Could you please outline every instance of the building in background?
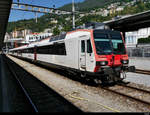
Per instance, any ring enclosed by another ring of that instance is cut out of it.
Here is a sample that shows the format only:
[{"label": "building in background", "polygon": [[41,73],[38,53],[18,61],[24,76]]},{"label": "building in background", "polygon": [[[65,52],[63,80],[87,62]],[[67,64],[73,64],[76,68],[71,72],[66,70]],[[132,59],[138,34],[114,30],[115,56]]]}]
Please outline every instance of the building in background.
[{"label": "building in background", "polygon": [[22,29],[22,37],[26,37],[25,36],[32,33],[32,30],[28,29],[24,29],[23,31]]},{"label": "building in background", "polygon": [[32,33],[32,30],[28,29],[15,29],[12,33],[11,31],[12,38],[23,38],[28,34]]},{"label": "building in background", "polygon": [[27,44],[34,42],[44,40],[42,39],[48,38],[53,35],[51,34],[53,33],[34,33],[26,35],[24,43],[25,42]]},{"label": "building in background", "polygon": [[126,46],[129,47],[136,47],[137,43],[138,38],[137,40],[137,33],[139,32],[134,31],[136,32],[126,32],[126,36],[125,34],[126,38]]},{"label": "building in background", "polygon": [[53,33],[43,33],[45,32],[41,33],[31,33],[31,31],[25,30],[26,31],[22,31],[22,35],[24,35],[19,38],[19,37],[18,35],[15,39],[14,37],[16,36],[10,36],[14,34],[10,34],[10,35],[7,33],[6,33],[4,41],[6,47],[9,49],[17,47],[24,45],[29,44],[33,42],[40,41],[44,39],[48,38],[53,35],[51,34]]},{"label": "building in background", "polygon": [[148,38],[149,35],[150,37],[150,27],[148,28],[139,29],[138,31],[130,32],[126,32],[126,46],[129,47],[136,47],[138,43],[138,39],[143,38]]}]

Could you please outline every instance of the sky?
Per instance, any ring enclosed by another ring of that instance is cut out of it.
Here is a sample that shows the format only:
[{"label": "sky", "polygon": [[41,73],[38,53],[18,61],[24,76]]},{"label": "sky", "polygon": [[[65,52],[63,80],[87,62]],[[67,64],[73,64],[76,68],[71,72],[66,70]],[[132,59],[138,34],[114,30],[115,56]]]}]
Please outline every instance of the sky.
[{"label": "sky", "polygon": [[[72,0],[19,0],[20,2],[21,3],[36,5],[41,6],[52,8],[53,8],[53,5],[55,5],[55,8],[58,8],[64,5],[72,2]],[[9,18],[9,22],[20,20],[24,19],[28,19],[35,18],[35,13],[31,12],[22,11],[16,10],[11,10]],[[82,2],[85,0],[73,0],[76,2]],[[37,16],[39,17],[43,15],[42,13],[38,13]],[[13,0],[13,2],[17,2],[18,0]]]}]

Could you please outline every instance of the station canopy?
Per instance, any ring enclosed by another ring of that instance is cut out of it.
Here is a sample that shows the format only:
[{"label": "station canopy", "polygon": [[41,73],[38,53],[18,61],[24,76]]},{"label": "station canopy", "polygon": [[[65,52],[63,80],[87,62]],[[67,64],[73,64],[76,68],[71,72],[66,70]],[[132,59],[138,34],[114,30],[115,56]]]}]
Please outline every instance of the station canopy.
[{"label": "station canopy", "polygon": [[0,0],[0,51],[1,49],[3,44],[4,38],[6,31],[8,21],[11,8],[12,0]]},{"label": "station canopy", "polygon": [[139,29],[144,28],[150,27],[150,10],[148,11],[143,12],[133,15],[132,15],[125,17],[119,19],[113,20],[106,22],[106,26],[107,25],[112,29],[124,32],[135,31]]}]

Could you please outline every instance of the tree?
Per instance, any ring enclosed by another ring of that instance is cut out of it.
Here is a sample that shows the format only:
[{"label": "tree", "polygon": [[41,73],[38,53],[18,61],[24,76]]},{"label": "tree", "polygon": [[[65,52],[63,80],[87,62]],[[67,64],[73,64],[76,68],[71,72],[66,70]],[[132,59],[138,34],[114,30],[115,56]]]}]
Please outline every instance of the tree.
[{"label": "tree", "polygon": [[138,43],[150,43],[150,37],[146,38],[142,38],[138,39]]},{"label": "tree", "polygon": [[59,31],[58,27],[57,27],[53,29],[53,35],[59,35],[60,33],[60,29]]}]

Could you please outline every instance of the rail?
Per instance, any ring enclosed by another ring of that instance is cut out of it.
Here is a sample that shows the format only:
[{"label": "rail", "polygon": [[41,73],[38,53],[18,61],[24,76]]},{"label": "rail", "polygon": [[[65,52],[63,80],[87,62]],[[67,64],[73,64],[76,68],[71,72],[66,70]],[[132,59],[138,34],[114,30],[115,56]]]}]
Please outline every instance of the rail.
[{"label": "rail", "polygon": [[146,70],[136,69],[135,73],[143,74],[150,75],[150,70]]},{"label": "rail", "polygon": [[129,98],[142,103],[148,105],[150,105],[150,100],[149,102],[150,99],[148,98],[149,99],[144,99],[147,97],[145,96],[150,97],[150,91],[142,89],[141,89],[127,85],[123,84],[119,84],[113,87],[101,87],[106,90],[114,93],[125,97],[128,98]]},{"label": "rail", "polygon": [[5,57],[5,60],[8,65],[8,68],[11,72],[14,77],[17,81],[18,85],[20,86],[24,93],[28,101],[29,106],[31,106],[31,111],[36,112],[82,112],[80,109],[75,106],[70,102],[53,90],[47,86],[30,74],[21,67],[11,60],[9,58]]}]

